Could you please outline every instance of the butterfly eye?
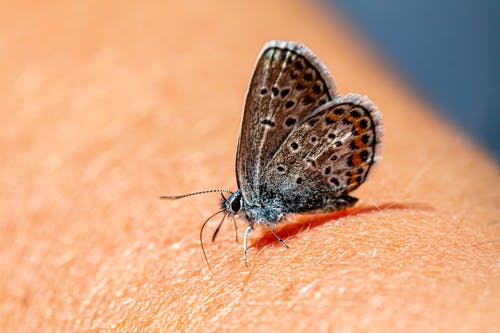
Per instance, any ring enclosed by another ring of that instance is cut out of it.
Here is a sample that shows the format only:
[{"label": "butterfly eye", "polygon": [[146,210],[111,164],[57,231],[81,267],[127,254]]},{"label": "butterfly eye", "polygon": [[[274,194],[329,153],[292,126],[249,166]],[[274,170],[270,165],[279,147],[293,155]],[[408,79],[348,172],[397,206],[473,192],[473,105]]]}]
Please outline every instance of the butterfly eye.
[{"label": "butterfly eye", "polygon": [[236,213],[237,212],[241,209],[240,197],[237,198],[231,202],[231,207],[232,211]]}]

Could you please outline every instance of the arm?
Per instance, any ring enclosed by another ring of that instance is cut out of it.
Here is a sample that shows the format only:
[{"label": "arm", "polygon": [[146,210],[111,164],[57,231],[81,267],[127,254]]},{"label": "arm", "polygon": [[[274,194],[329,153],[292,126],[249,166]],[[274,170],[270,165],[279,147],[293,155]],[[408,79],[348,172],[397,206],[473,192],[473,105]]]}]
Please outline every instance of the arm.
[{"label": "arm", "polygon": [[[4,330],[65,328],[71,330],[146,328],[161,331],[245,331],[249,330],[322,331],[343,328],[380,331],[385,328],[451,331],[490,331],[499,324],[498,224],[500,178],[497,165],[437,117],[377,62],[338,21],[326,18],[311,8],[292,2],[284,14],[278,2],[267,5],[264,14],[258,4],[224,10],[208,8],[201,12],[183,8],[164,19],[165,8],[126,6],[118,15],[101,6],[96,19],[61,20],[75,8],[34,8],[2,12],[5,18],[18,17],[20,11],[33,18],[16,27],[3,19],[1,29],[9,41],[23,35],[25,43],[10,43],[11,52],[0,61],[5,70],[0,82],[7,92],[1,103],[17,112],[4,111],[1,126],[4,161],[1,174],[6,194],[1,198],[0,269],[0,323]],[[207,234],[207,254],[214,270],[211,274],[203,259],[197,236],[202,220],[217,209],[217,194],[165,203],[156,196],[228,184],[235,186],[233,157],[242,99],[254,56],[266,36],[248,30],[257,20],[270,29],[287,26],[311,46],[332,71],[341,94],[352,91],[369,95],[383,112],[385,129],[383,158],[369,179],[355,194],[361,201],[346,213],[293,217],[277,229],[291,248],[285,249],[265,230],[257,231],[251,238],[248,270],[243,265],[241,244],[235,244],[230,222],[223,227],[217,241],[211,245]],[[206,28],[233,25],[236,33],[220,35],[225,29]],[[148,22],[135,22],[136,13],[143,13]]]}]

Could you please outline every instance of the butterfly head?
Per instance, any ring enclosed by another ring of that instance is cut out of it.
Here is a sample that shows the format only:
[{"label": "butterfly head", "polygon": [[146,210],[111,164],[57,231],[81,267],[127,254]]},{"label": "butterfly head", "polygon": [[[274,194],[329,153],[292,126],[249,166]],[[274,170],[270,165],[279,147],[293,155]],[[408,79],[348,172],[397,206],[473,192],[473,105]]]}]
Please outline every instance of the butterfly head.
[{"label": "butterfly head", "polygon": [[241,211],[243,207],[243,199],[242,195],[241,190],[237,190],[237,191],[231,193],[231,194],[227,199],[226,197],[222,195],[220,206],[226,213],[231,215],[235,215]]}]

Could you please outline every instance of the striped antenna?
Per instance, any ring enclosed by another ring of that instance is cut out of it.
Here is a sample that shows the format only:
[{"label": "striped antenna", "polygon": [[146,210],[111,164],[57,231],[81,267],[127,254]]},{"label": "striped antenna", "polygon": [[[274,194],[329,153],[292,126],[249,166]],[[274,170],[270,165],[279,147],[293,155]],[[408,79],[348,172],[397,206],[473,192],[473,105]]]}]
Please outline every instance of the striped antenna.
[{"label": "striped antenna", "polygon": [[160,196],[160,199],[174,200],[183,198],[196,195],[208,193],[232,193],[232,191],[228,190],[206,190],[204,191],[200,191],[186,194],[174,196]]}]

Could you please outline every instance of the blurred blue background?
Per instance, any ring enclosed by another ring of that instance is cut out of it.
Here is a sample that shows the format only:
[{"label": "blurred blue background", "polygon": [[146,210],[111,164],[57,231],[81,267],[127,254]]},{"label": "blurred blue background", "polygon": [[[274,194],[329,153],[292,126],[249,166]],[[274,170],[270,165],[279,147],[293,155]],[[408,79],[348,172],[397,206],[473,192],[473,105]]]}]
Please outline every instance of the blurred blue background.
[{"label": "blurred blue background", "polygon": [[368,38],[377,49],[405,75],[407,80],[433,103],[445,117],[449,119],[498,159],[500,159],[500,107],[497,99],[500,95],[500,1],[488,0],[443,0],[439,1],[431,0],[410,1],[392,0],[327,0],[332,7],[338,10],[350,21],[352,26]]}]

